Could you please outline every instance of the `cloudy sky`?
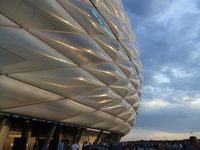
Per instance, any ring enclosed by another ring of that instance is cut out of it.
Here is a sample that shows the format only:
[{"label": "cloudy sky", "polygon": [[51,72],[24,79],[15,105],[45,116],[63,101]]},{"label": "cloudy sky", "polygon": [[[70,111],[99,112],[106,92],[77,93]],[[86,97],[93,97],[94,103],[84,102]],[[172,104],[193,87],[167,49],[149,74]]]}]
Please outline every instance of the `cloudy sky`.
[{"label": "cloudy sky", "polygon": [[143,65],[144,82],[141,108],[134,128],[123,140],[148,139],[161,139],[168,138],[172,139],[185,138],[193,134],[200,137],[200,1],[198,0],[123,0],[124,6],[130,20],[137,39],[137,44],[141,52],[141,57]]}]

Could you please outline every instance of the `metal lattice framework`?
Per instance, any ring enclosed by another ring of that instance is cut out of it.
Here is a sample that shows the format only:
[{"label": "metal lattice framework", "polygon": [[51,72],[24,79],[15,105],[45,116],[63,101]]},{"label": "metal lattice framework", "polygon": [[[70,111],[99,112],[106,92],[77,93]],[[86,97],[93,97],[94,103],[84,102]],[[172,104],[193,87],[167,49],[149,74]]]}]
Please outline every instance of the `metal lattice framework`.
[{"label": "metal lattice framework", "polygon": [[75,124],[93,128],[106,130],[123,134],[128,133],[134,123],[140,102],[142,78],[140,71],[141,66],[138,49],[136,48],[134,36],[131,30],[130,25],[120,0],[17,0],[0,0],[0,103],[0,111],[6,113],[10,113]]}]

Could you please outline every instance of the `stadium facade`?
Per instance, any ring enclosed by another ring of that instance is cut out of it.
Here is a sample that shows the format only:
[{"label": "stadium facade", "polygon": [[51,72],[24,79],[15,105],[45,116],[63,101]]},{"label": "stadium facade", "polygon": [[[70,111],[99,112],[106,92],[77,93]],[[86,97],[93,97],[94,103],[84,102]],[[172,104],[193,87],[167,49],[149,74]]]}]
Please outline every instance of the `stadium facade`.
[{"label": "stadium facade", "polygon": [[0,122],[0,149],[4,149],[8,150],[15,149],[30,149],[37,139],[42,149],[54,149],[57,142],[64,139],[67,144],[71,144],[73,140],[80,142],[87,140],[98,143],[118,141],[123,136],[129,132],[134,124],[140,101],[142,81],[142,76],[140,71],[141,65],[138,49],[135,44],[135,39],[128,19],[123,8],[121,0],[0,0]]}]

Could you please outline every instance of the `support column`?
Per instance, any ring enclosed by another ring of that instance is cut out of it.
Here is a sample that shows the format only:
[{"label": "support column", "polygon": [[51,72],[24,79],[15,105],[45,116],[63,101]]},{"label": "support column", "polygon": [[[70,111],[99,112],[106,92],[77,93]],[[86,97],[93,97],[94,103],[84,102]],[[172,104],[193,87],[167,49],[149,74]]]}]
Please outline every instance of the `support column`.
[{"label": "support column", "polygon": [[116,140],[117,144],[119,142],[122,136],[120,135],[119,134]]},{"label": "support column", "polygon": [[27,141],[25,146],[23,147],[26,147],[26,150],[29,150],[30,146],[31,138],[31,123],[27,123],[24,127],[22,131],[21,139],[22,137],[22,139],[26,139],[26,141]]},{"label": "support column", "polygon": [[1,131],[1,130],[6,123],[7,121],[7,119],[1,119],[0,122],[0,133]]},{"label": "support column", "polygon": [[113,139],[115,136],[115,135],[111,133],[108,139],[108,143],[111,144],[109,143],[113,143]]},{"label": "support column", "polygon": [[101,130],[98,135],[95,141],[95,144],[99,144],[102,137],[103,131]]},{"label": "support column", "polygon": [[62,136],[63,126],[61,126],[57,127],[57,128],[54,135],[55,135],[55,137],[58,143],[60,143],[62,139]]},{"label": "support column", "polygon": [[103,134],[101,140],[100,138],[100,143],[104,143],[104,142],[109,144],[109,140],[111,139],[111,134]]},{"label": "support column", "polygon": [[103,143],[104,142],[109,144],[113,142],[114,134],[110,133],[108,134],[107,134],[103,136],[102,137],[100,141],[100,143]]},{"label": "support column", "polygon": [[116,142],[114,143],[118,143],[121,138],[121,135],[116,135],[118,134],[114,135],[113,134],[112,143]]},{"label": "support column", "polygon": [[42,149],[43,150],[47,150],[49,143],[56,129],[57,125],[52,125],[52,126],[48,134],[47,139],[43,144]]},{"label": "support column", "polygon": [[30,148],[29,142],[30,144],[31,130],[31,123],[29,122],[23,122],[20,124],[22,127],[22,133],[20,138],[15,138],[14,140],[14,144],[12,149],[15,150],[28,150],[29,146]]},{"label": "support column", "polygon": [[8,133],[10,128],[10,124],[8,119],[4,119],[1,121],[0,134],[0,150],[4,150],[7,148],[5,146],[7,145],[5,145],[8,138]]},{"label": "support column", "polygon": [[31,123],[27,123],[24,127],[22,131],[22,135],[20,136],[23,138],[28,138],[30,134],[31,130]]},{"label": "support column", "polygon": [[83,128],[76,128],[75,130],[74,128],[73,142],[75,142],[79,143],[80,140],[82,136],[85,129]]},{"label": "support column", "polygon": [[83,129],[80,129],[77,139],[77,143],[79,143],[83,134],[85,130],[86,129],[81,128]]}]

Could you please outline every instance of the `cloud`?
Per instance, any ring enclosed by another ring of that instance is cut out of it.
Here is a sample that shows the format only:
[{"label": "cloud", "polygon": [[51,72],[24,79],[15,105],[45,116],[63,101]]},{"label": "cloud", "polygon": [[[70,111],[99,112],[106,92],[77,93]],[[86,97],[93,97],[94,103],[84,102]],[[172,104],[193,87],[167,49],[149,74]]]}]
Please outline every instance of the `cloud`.
[{"label": "cloud", "polygon": [[126,7],[128,11],[132,12],[139,16],[144,17],[148,17],[152,16],[156,14],[162,10],[166,8],[164,7],[169,4],[171,1],[172,0],[165,1],[167,0],[159,1],[159,2],[156,0],[147,0],[149,1],[143,0],[128,0],[124,1]]},{"label": "cloud", "polygon": [[170,83],[170,79],[165,75],[160,73],[155,73],[157,74],[154,74],[153,78],[155,81],[156,82],[160,84],[166,83]]},{"label": "cloud", "polygon": [[143,109],[151,110],[152,109],[156,110],[154,109],[162,109],[170,105],[169,104],[169,103],[163,100],[157,99],[155,99],[150,101],[144,102],[143,103],[143,107],[142,105]]},{"label": "cloud", "polygon": [[170,74],[174,76],[172,77],[179,78],[183,78],[192,77],[193,76],[193,72],[191,70],[190,72],[185,70],[184,68],[178,67],[180,68],[174,67],[172,67],[164,66],[161,71],[163,73],[170,73]]},{"label": "cloud", "polygon": [[170,0],[159,0],[161,1],[153,0],[124,0],[124,7],[127,11],[134,31],[136,36],[137,44],[141,51],[141,57],[143,65],[144,83],[141,109],[136,122],[135,133],[139,127],[143,131],[150,130],[157,133],[175,133],[179,134],[194,131],[200,131],[200,116],[199,118],[200,110],[200,62],[199,64],[200,56],[200,46],[199,42],[200,36],[200,2],[197,0],[190,1],[186,0],[178,0],[174,1]]}]

